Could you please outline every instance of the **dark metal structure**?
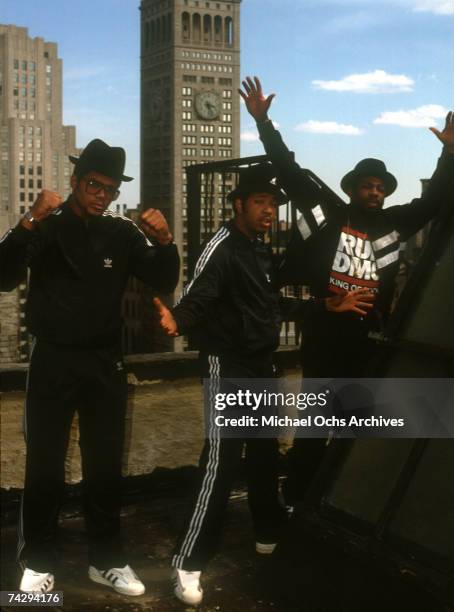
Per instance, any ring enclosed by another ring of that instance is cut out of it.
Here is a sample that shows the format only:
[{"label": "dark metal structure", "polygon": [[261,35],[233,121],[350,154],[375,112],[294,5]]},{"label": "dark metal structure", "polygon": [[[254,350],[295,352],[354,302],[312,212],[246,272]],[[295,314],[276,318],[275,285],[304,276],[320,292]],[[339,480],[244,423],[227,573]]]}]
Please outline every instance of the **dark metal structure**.
[{"label": "dark metal structure", "polygon": [[[193,273],[201,243],[218,229],[219,225],[229,220],[232,215],[232,210],[226,196],[237,185],[240,169],[268,161],[266,155],[192,165],[186,168],[187,176],[187,197],[188,231],[187,241],[188,249],[188,278]],[[281,206],[278,220],[270,233],[273,249],[279,252],[285,244],[285,237],[295,215],[290,204]]]},{"label": "dark metal structure", "polygon": [[[379,567],[402,582],[409,581],[417,588],[432,594],[441,606],[454,603],[454,442],[449,439],[370,439],[357,441],[334,440],[301,508],[301,515],[281,549],[279,563],[288,569],[289,582],[282,585],[293,602],[299,602],[301,593],[292,586],[291,577],[302,544],[295,536],[298,529],[308,525],[323,538],[332,537],[332,547],[342,548],[347,556],[355,555],[371,573]],[[453,188],[446,193],[446,200],[438,217],[433,223],[424,250],[409,279],[390,319],[385,340],[369,369],[368,375],[372,377],[399,378],[454,378],[454,292],[452,288],[454,263],[454,216]]]}]

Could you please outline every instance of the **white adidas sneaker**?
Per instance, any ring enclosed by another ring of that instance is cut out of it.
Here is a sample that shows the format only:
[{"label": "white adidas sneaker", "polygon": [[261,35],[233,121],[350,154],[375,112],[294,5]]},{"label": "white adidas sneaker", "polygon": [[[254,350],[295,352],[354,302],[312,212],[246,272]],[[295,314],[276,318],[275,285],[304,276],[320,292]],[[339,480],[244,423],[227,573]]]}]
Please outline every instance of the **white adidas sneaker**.
[{"label": "white adidas sneaker", "polygon": [[203,598],[203,591],[200,585],[200,581],[201,571],[190,571],[175,569],[172,578],[174,585],[174,593],[177,598],[183,602],[190,605],[196,605],[200,604]]},{"label": "white adidas sneaker", "polygon": [[93,566],[89,566],[88,576],[93,581],[111,587],[120,594],[131,596],[138,596],[144,594],[146,588],[129,565],[127,565],[122,568],[113,568],[106,570],[99,570]]},{"label": "white adidas sneaker", "polygon": [[277,543],[268,543],[256,542],[255,546],[257,554],[267,555],[272,554],[274,551],[277,545]]},{"label": "white adidas sneaker", "polygon": [[20,583],[19,590],[23,592],[38,592],[45,593],[53,590],[54,586],[54,574],[47,572],[38,572],[26,567]]}]

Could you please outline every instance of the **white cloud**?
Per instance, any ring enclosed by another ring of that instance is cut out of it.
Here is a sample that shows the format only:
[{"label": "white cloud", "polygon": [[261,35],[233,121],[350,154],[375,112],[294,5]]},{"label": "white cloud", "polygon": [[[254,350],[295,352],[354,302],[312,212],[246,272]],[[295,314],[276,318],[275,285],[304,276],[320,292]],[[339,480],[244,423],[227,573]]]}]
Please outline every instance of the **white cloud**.
[{"label": "white cloud", "polygon": [[374,120],[374,124],[382,124],[397,125],[403,127],[431,127],[437,125],[437,120],[445,117],[448,111],[440,105],[432,104],[419,107],[415,109],[384,112]]},{"label": "white cloud", "polygon": [[296,131],[300,131],[312,133],[323,134],[356,135],[354,136],[360,135],[364,132],[360,128],[347,124],[342,124],[332,121],[320,121],[311,120],[297,125],[295,129]]},{"label": "white cloud", "polygon": [[[454,0],[382,0],[382,4],[399,6],[417,12],[428,12],[439,15],[450,15],[454,14]],[[314,6],[322,4],[329,5],[336,5],[344,7],[348,7],[377,6],[376,0],[310,0]]]},{"label": "white cloud", "polygon": [[440,15],[454,15],[454,0],[417,0],[414,2],[413,11],[429,12]]},{"label": "white cloud", "polygon": [[249,142],[254,142],[259,140],[259,137],[257,132],[249,131],[245,131],[247,132],[242,132],[240,137],[242,141]]},{"label": "white cloud", "polygon": [[349,75],[340,80],[333,80],[329,81],[317,80],[312,81],[312,84],[319,89],[342,92],[365,93],[386,93],[405,92],[412,91],[414,83],[413,79],[405,75],[390,74],[383,70],[375,70],[375,71],[367,73]]}]

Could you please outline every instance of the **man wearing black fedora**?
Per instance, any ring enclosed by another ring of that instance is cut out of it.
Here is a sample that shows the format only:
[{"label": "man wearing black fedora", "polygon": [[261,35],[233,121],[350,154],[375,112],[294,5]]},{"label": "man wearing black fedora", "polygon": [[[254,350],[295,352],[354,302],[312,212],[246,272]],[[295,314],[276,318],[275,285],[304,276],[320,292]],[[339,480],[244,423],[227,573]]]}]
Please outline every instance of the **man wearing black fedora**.
[{"label": "man wearing black fedora", "polygon": [[[286,260],[281,271],[283,284],[309,284],[313,296],[319,298],[338,294],[358,288],[368,289],[375,296],[374,307],[366,316],[353,312],[313,312],[302,321],[302,338],[301,357],[304,378],[353,378],[362,376],[375,351],[374,337],[382,331],[389,315],[399,263],[401,244],[436,216],[443,202],[452,197],[454,170],[454,113],[448,113],[443,131],[431,128],[444,146],[437,168],[423,196],[405,205],[383,208],[385,198],[393,193],[397,186],[397,180],[387,169],[383,161],[370,158],[361,160],[341,181],[341,187],[351,200],[347,205],[327,187],[320,184],[298,165],[268,117],[268,113],[274,94],[265,97],[259,79],[247,77],[243,82],[243,90],[239,91],[251,116],[255,119],[263,145],[277,172],[281,185],[301,214],[287,250]],[[305,460],[304,474],[311,476],[323,451],[324,441],[313,440],[309,443],[314,446],[313,460]],[[300,487],[304,488],[305,478],[301,470],[298,477]],[[299,439],[296,444],[308,444]]]},{"label": "man wearing black fedora", "polygon": [[71,180],[72,193],[64,203],[56,192],[43,191],[21,221],[0,241],[0,291],[12,290],[30,274],[26,313],[27,328],[34,338],[28,373],[24,425],[27,452],[24,490],[20,509],[18,555],[23,571],[20,590],[44,593],[53,589],[58,515],[64,486],[65,458],[74,411],[78,410],[83,482],[83,501],[89,544],[89,579],[128,595],[140,595],[146,589],[127,562],[120,535],[120,485],[127,391],[121,348],[121,300],[128,278],[132,275],[161,292],[172,292],[178,280],[179,257],[166,221],[158,210],[148,209],[141,215],[141,230],[130,220],[107,211],[108,206],[118,198],[121,182],[133,179],[124,175],[125,151],[96,139],[88,144],[79,158],[69,157],[75,166]]},{"label": "man wearing black fedora", "polygon": [[[264,239],[277,215],[278,206],[286,201],[286,196],[272,180],[275,174],[271,164],[262,164],[241,170],[238,186],[227,196],[233,207],[235,218],[219,229],[203,248],[195,268],[194,276],[185,289],[182,300],[170,311],[155,299],[163,329],[170,335],[179,335],[197,329],[199,338],[201,374],[209,383],[210,396],[220,391],[228,392],[237,390],[228,379],[270,379],[276,377],[272,354],[278,346],[282,319],[300,318],[308,309],[356,309],[362,302],[362,294],[355,292],[345,297],[334,296],[326,301],[305,303],[280,297],[277,275],[277,266]],[[199,478],[190,512],[175,549],[172,561],[176,596],[187,604],[198,604],[202,599],[200,575],[216,551],[220,538],[224,515],[232,485],[245,447],[249,505],[253,519],[257,553],[268,554],[273,550],[285,517],[285,512],[278,499],[278,448],[277,439],[241,436],[234,438],[223,438],[213,424],[215,409],[211,402],[206,408],[206,426],[205,443],[200,459]]]}]

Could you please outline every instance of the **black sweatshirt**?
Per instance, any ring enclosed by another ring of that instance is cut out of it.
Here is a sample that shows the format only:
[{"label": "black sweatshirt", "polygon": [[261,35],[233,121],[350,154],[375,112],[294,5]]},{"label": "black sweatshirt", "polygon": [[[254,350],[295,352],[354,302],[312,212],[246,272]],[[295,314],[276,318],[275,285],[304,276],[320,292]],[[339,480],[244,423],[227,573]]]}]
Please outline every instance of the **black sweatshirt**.
[{"label": "black sweatshirt", "polygon": [[20,225],[9,231],[0,242],[0,291],[9,291],[25,280],[28,267],[30,271],[29,291],[26,308],[26,321],[29,331],[40,339],[59,344],[89,347],[106,346],[119,341],[121,326],[121,301],[129,275],[133,275],[160,292],[169,293],[176,287],[179,271],[179,256],[175,245],[162,246],[152,245],[142,231],[129,219],[107,212],[100,217],[90,217],[86,222],[75,214],[67,201],[54,213],[29,230]]},{"label": "black sweatshirt", "polygon": [[185,289],[183,296],[172,312],[181,335],[195,328],[199,333],[200,349],[206,353],[227,356],[234,360],[247,358],[268,359],[270,355],[279,345],[280,326],[283,319],[289,320],[300,319],[307,310],[324,308],[324,303],[307,302],[280,297],[276,262],[269,249],[260,239],[251,240],[237,229],[234,222],[230,222],[225,226],[220,228],[206,244],[197,262],[193,278]]},{"label": "black sweatshirt", "polygon": [[287,249],[285,260],[281,269],[281,284],[306,284],[310,286],[312,295],[321,298],[346,290],[363,287],[377,294],[374,311],[363,320],[353,313],[318,312],[313,319],[306,318],[303,334],[316,337],[323,327],[323,337],[331,337],[334,344],[339,335],[364,334],[381,328],[388,315],[393,294],[396,274],[398,270],[400,245],[437,215],[444,202],[453,201],[454,174],[454,154],[444,152],[424,195],[408,204],[388,207],[381,210],[363,210],[356,206],[346,204],[329,189],[313,180],[296,162],[277,131],[270,121],[256,124],[265,149],[277,172],[280,183],[301,214]]}]

